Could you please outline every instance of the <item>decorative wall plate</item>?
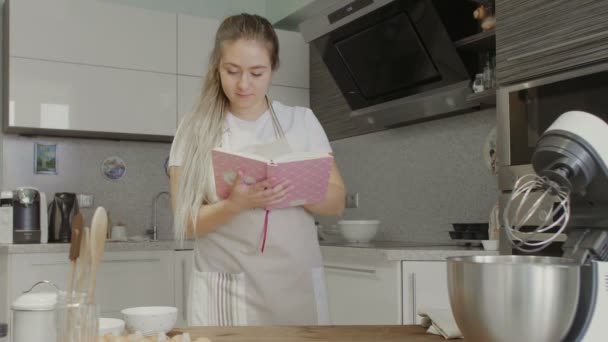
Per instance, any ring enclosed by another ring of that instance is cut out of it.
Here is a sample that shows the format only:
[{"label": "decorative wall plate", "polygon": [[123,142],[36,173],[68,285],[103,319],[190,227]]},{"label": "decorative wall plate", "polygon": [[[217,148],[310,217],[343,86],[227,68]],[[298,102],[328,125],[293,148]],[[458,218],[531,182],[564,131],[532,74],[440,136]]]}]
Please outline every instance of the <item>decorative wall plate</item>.
[{"label": "decorative wall plate", "polygon": [[126,164],[120,157],[112,156],[107,158],[102,162],[101,166],[101,170],[104,177],[109,180],[115,181],[123,178],[126,174]]}]

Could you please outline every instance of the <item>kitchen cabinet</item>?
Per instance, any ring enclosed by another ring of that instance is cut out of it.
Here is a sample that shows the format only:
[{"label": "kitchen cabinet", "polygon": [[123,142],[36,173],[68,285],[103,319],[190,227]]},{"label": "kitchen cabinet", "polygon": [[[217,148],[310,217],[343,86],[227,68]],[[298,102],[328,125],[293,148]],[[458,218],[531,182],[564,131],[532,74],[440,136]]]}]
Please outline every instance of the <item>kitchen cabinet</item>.
[{"label": "kitchen cabinet", "polygon": [[352,260],[352,258],[343,258],[336,256],[323,258],[327,287],[331,322],[335,325],[382,325],[401,324],[401,277],[400,262],[394,261]]},{"label": "kitchen cabinet", "polygon": [[105,134],[140,135],[170,141],[176,130],[176,75],[77,64],[9,57],[9,93],[8,132],[21,133],[20,129],[42,129],[46,133],[56,135],[77,135],[91,137],[95,134]]},{"label": "kitchen cabinet", "polygon": [[309,89],[303,88],[292,87],[288,87],[276,85],[272,85],[269,90],[268,95],[271,99],[281,102],[283,104],[291,106],[299,106],[309,108],[310,106],[310,100]]},{"label": "kitchen cabinet", "polygon": [[[178,122],[181,122],[181,120],[184,116],[195,108],[198,95],[202,88],[203,79],[200,77],[187,76],[179,75],[177,88],[178,98]],[[305,88],[290,87],[274,85],[271,86],[267,95],[273,100],[278,101],[286,105],[293,106],[298,106],[309,107],[309,90]]]},{"label": "kitchen cabinet", "polygon": [[[177,34],[177,55],[178,75],[201,77],[205,75],[209,57],[214,46],[215,35],[221,21],[217,19],[183,15],[178,15]],[[301,88],[309,88],[309,63],[308,46],[299,32],[286,31],[277,29],[276,31],[279,41],[279,53],[280,65],[279,69],[273,77],[273,85]]]},{"label": "kitchen cabinet", "polygon": [[202,89],[202,85],[203,79],[199,77],[178,75],[177,89],[178,105],[177,119],[179,124],[184,116],[190,112],[195,109],[195,106],[198,99],[198,94]]},{"label": "kitchen cabinet", "polygon": [[[100,305],[101,317],[110,317],[121,318],[121,309],[138,306],[174,306],[173,251],[130,251],[128,252],[109,252],[105,253],[97,275],[96,300]],[[65,253],[33,253],[31,254],[12,254],[8,256],[8,283],[2,296],[7,296],[9,305],[23,292],[28,289],[39,280],[49,280],[61,288],[66,290],[69,270],[69,261]],[[8,305],[4,307],[8,310]]]},{"label": "kitchen cabinet", "polygon": [[177,71],[179,75],[186,75],[198,77],[204,77],[211,52],[214,46],[215,35],[220,23],[219,19],[207,18],[178,14],[177,19]]},{"label": "kitchen cabinet", "polygon": [[176,13],[150,10],[118,4],[110,1],[78,0],[56,0],[50,1],[28,0],[7,1],[9,17],[8,22],[9,49],[8,54],[11,56],[43,60],[170,73],[176,74]]},{"label": "kitchen cabinet", "polygon": [[417,312],[422,309],[450,309],[449,295],[447,287],[447,273],[445,256],[438,259],[432,256],[433,251],[425,250],[432,257],[428,260],[396,260],[385,256],[381,250],[368,251],[337,247],[327,247],[322,250],[328,294],[329,306],[332,323],[337,325],[416,324],[421,323]]},{"label": "kitchen cabinet", "polygon": [[174,301],[175,305],[178,309],[178,317],[176,326],[187,326],[188,298],[190,278],[193,265],[194,252],[191,250],[180,250],[174,252],[174,262],[173,266],[174,274]]},{"label": "kitchen cabinet", "polygon": [[403,324],[420,324],[421,320],[418,315],[418,311],[425,308],[444,309],[450,310],[449,292],[447,286],[447,266],[445,261],[404,261],[402,264],[402,274]]},{"label": "kitchen cabinet", "polygon": [[605,21],[608,16],[608,2],[601,0],[584,0],[580,1],[560,0],[539,0],[535,1],[519,0],[496,0],[497,25],[496,30],[496,50],[497,81],[501,84],[507,84],[522,80],[534,78],[551,73],[608,59],[608,26]]}]

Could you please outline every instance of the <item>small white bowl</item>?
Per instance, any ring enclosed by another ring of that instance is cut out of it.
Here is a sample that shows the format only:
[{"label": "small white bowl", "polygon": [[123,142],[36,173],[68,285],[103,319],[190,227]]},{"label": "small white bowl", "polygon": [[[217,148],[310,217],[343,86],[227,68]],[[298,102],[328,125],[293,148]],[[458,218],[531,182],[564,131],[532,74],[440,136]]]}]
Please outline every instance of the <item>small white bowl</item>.
[{"label": "small white bowl", "polygon": [[356,243],[365,243],[369,242],[374,238],[377,233],[379,227],[380,221],[376,220],[342,220],[337,223],[344,238],[349,242]]},{"label": "small white bowl", "polygon": [[491,251],[495,251],[498,250],[499,246],[499,241],[497,240],[482,240],[482,244],[485,250]]},{"label": "small white bowl", "polygon": [[109,333],[115,336],[122,336],[125,326],[125,321],[120,319],[110,318],[99,318],[99,336],[104,336]]},{"label": "small white bowl", "polygon": [[140,307],[128,308],[121,311],[126,324],[126,328],[129,333],[133,333],[139,331],[145,336],[154,336],[161,332],[166,333],[170,331],[174,326],[177,320],[177,308],[171,307],[158,306],[156,307]]}]

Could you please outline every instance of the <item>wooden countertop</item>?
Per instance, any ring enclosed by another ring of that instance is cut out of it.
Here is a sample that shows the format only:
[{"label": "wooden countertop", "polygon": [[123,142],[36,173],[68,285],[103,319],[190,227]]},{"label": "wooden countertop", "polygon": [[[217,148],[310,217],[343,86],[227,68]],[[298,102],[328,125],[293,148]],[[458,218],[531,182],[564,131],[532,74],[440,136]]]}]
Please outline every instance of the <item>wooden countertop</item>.
[{"label": "wooden countertop", "polygon": [[[258,342],[267,341],[296,342],[319,341],[344,342],[361,341],[388,342],[431,342],[446,341],[443,337],[426,333],[426,329],[417,325],[393,325],[389,326],[276,326],[228,327],[193,327],[181,329],[174,329],[169,336],[182,333],[188,332],[193,339],[200,337],[207,337],[213,342]],[[461,342],[466,340],[455,340]]]}]

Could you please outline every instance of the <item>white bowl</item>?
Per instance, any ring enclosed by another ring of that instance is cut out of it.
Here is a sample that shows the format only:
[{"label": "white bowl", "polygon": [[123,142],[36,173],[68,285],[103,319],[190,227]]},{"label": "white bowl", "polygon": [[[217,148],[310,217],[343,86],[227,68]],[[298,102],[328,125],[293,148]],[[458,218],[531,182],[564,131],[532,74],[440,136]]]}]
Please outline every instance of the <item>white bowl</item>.
[{"label": "white bowl", "polygon": [[499,241],[497,240],[482,240],[482,244],[485,250],[490,251],[494,251],[498,250],[499,246]]},{"label": "white bowl", "polygon": [[156,307],[140,307],[128,308],[121,311],[126,324],[127,332],[132,333],[139,331],[145,336],[151,336],[156,335],[160,332],[167,333],[173,328],[177,320],[177,308],[171,307],[158,306]]},{"label": "white bowl", "polygon": [[115,336],[122,336],[125,326],[125,321],[120,319],[110,318],[99,318],[99,336],[104,336],[109,333]]},{"label": "white bowl", "polygon": [[338,225],[342,234],[347,241],[355,243],[366,243],[372,240],[375,236],[377,232],[379,227],[380,221],[376,220],[342,220],[338,222]]}]

